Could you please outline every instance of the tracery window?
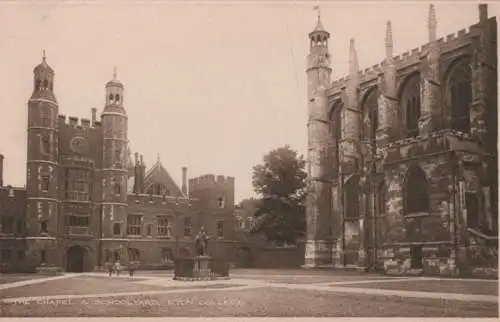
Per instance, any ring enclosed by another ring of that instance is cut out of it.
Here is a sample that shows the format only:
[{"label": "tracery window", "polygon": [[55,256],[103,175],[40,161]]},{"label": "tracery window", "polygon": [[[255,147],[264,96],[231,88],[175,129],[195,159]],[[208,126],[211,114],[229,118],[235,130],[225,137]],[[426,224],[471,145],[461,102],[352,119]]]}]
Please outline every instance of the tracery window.
[{"label": "tracery window", "polygon": [[464,133],[470,133],[470,106],[472,102],[472,73],[469,59],[464,59],[453,67],[449,75],[448,83],[449,99],[449,103],[451,111],[451,128]]},{"label": "tracery window", "polygon": [[336,169],[337,170],[339,166],[340,162],[340,153],[341,133],[342,129],[341,124],[341,113],[343,106],[342,102],[337,102],[334,106],[330,116],[331,131],[330,131],[333,137],[333,155],[334,153],[333,159],[334,163],[333,165],[334,173],[334,177],[337,173]]},{"label": "tracery window", "polygon": [[400,100],[404,111],[406,127],[406,137],[417,137],[419,133],[419,127],[418,125],[421,114],[420,85],[420,74],[412,74],[406,81],[402,95]]},{"label": "tracery window", "polygon": [[405,183],[404,191],[405,199],[404,206],[405,204],[405,213],[408,214],[425,212],[429,212],[429,202],[428,183],[425,172],[421,168],[416,166],[412,166],[408,171]]},{"label": "tracery window", "polygon": [[379,92],[376,88],[370,90],[365,100],[363,105],[364,117],[364,135],[365,139],[369,140],[372,142],[374,142],[376,138],[376,133],[378,125],[378,102]]}]

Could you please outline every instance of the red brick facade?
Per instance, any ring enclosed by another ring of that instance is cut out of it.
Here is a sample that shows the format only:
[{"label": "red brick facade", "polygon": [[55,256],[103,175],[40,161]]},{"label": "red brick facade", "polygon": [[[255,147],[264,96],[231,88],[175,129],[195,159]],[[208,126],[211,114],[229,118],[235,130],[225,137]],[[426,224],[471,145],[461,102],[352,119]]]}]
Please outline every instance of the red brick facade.
[{"label": "red brick facade", "polygon": [[[128,117],[123,102],[124,85],[115,78],[105,85],[106,100],[100,121],[96,119],[96,109],[92,110],[92,120],[61,116],[54,91],[54,72],[43,57],[42,63],[35,67],[33,93],[28,102],[27,180],[25,189],[0,186],[0,217],[1,221],[0,244],[2,271],[34,270],[42,267],[75,271],[88,271],[101,268],[117,259],[125,265],[132,261],[139,262],[142,268],[151,268],[168,265],[175,257],[194,255],[194,238],[202,225],[210,236],[208,254],[216,258],[234,260],[237,247],[234,232],[234,178],[210,175],[190,179],[188,193],[187,169],[183,168],[182,189],[177,186],[159,160],[147,172],[143,159],[136,154],[135,163],[130,154],[127,132]],[[3,170],[3,155],[0,159],[0,175]]]}]

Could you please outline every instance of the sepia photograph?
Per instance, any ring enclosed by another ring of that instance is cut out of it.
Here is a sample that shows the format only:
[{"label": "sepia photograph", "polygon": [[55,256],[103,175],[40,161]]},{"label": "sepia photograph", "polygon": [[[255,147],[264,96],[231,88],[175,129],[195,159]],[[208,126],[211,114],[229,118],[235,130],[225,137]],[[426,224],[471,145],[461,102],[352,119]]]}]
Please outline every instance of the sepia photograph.
[{"label": "sepia photograph", "polygon": [[293,318],[498,318],[498,223],[497,2],[427,1],[162,0],[9,0],[0,2],[0,120],[0,319],[29,318]]}]

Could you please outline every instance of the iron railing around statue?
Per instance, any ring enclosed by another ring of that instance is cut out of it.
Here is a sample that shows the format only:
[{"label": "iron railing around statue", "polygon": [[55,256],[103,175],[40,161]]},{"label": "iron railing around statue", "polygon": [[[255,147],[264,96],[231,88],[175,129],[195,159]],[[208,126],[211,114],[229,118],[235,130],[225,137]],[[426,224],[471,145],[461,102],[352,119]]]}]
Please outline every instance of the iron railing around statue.
[{"label": "iron railing around statue", "polygon": [[174,279],[179,280],[209,280],[214,279],[229,278],[230,263],[227,261],[216,259],[206,256],[196,256],[194,257],[177,258],[175,261],[174,272]]}]

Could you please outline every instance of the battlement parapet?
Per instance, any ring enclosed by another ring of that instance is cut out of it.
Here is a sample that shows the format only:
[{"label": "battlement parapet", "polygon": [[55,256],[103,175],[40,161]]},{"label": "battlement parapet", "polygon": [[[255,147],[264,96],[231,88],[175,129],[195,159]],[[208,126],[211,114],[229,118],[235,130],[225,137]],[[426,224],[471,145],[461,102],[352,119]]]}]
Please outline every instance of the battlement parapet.
[{"label": "battlement parapet", "polygon": [[202,189],[207,189],[217,187],[221,187],[234,186],[234,182],[235,178],[230,176],[208,174],[204,175],[198,177],[189,179],[189,189],[190,191]]},{"label": "battlement parapet", "polygon": [[89,119],[85,118],[80,118],[72,116],[66,117],[66,115],[60,114],[59,116],[58,114],[59,126],[61,126],[84,129],[87,128],[92,128],[100,126],[101,123],[99,121],[95,121],[94,126],[92,126],[91,122]]},{"label": "battlement parapet", "polygon": [[[440,38],[437,41],[438,46],[441,53],[452,51],[469,44],[472,37],[479,35],[480,31],[477,25],[472,25],[467,28],[462,29],[456,32]],[[404,52],[392,58],[396,70],[400,70],[419,63],[423,54],[431,47],[433,43],[427,43],[420,46]],[[360,84],[370,81],[378,77],[379,73],[383,73],[383,70],[386,65],[386,60],[383,60],[382,62],[359,71],[358,74]],[[345,76],[331,82],[331,88],[333,92],[341,90],[348,82],[350,76]]]}]

